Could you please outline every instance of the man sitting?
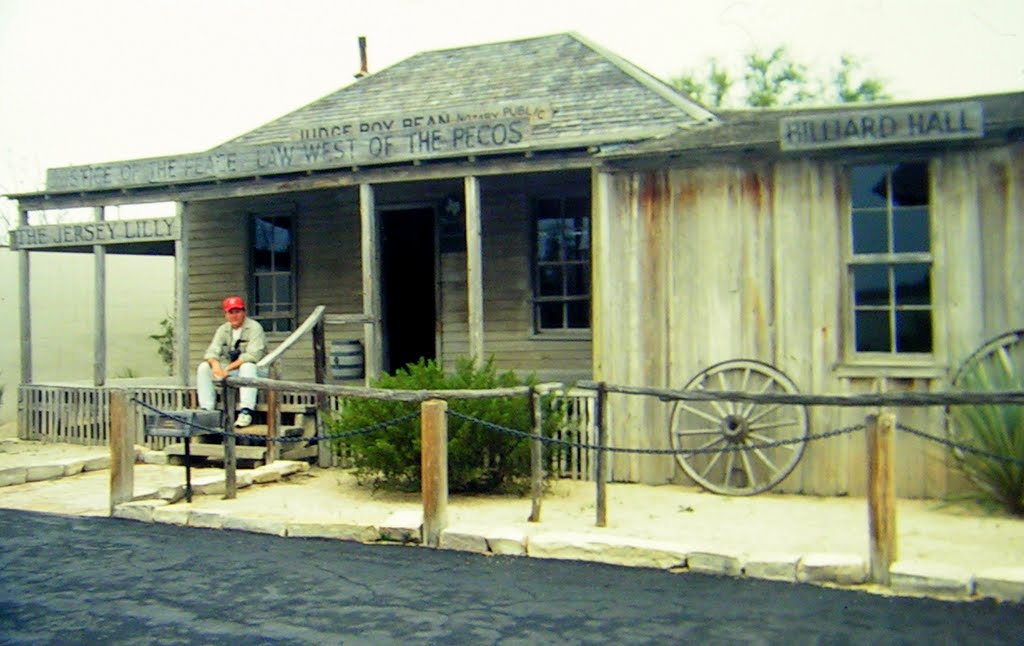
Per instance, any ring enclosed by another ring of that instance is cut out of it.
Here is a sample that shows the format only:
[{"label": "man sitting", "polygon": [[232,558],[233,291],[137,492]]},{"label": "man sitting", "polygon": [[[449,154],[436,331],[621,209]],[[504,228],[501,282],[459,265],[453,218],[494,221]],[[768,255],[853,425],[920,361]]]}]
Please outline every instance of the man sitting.
[{"label": "man sitting", "polygon": [[[226,322],[217,329],[211,342],[204,354],[204,360],[197,368],[197,388],[200,409],[214,410],[216,399],[213,379],[222,379],[228,375],[250,378],[258,377],[256,364],[266,353],[266,344],[264,330],[258,321],[247,317],[243,298],[236,296],[231,296],[222,301]],[[241,408],[234,427],[245,427],[251,424],[257,396],[257,388],[241,387],[239,400]]]}]

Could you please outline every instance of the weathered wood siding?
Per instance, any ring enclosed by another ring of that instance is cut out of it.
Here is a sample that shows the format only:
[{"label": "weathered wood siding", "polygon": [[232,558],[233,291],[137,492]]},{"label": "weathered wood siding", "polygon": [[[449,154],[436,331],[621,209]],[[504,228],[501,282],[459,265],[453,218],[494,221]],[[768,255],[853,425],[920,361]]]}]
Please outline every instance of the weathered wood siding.
[{"label": "weathered wood siding", "polygon": [[[586,197],[590,191],[590,176],[580,173],[553,173],[487,178],[481,179],[483,280],[484,351],[487,359],[493,356],[498,370],[513,370],[523,374],[535,373],[542,379],[574,380],[591,377],[592,372],[591,341],[588,335],[572,337],[534,334],[532,317],[531,256],[532,243],[531,202],[535,198],[559,196]],[[448,366],[468,354],[468,317],[466,291],[466,253],[441,254],[441,355]]]},{"label": "weathered wood siding", "polygon": [[[362,296],[358,191],[349,189],[261,198],[192,202],[187,205],[191,259],[189,274],[190,350],[191,365],[196,365],[217,326],[224,320],[219,304],[227,294],[248,294],[248,213],[279,210],[296,214],[298,314],[300,320],[322,303],[330,314],[362,313]],[[575,379],[591,377],[591,343],[588,335],[570,338],[534,335],[531,306],[531,199],[561,195],[586,196],[590,190],[588,174],[576,172],[481,178],[484,304],[484,346],[486,358],[493,356],[498,369],[537,374],[544,379]],[[468,320],[466,294],[466,254],[462,252],[438,253],[438,356],[448,367],[468,355]],[[385,184],[376,190],[377,211],[440,205],[447,195],[461,195],[461,181]],[[312,343],[301,343],[283,360],[283,376],[292,379],[312,379]],[[363,339],[362,325],[327,326],[328,352],[331,340]],[[269,346],[284,340],[285,334],[268,335]]]},{"label": "weathered wood siding", "polygon": [[[740,165],[721,164],[644,173],[619,173],[596,176],[598,224],[595,234],[595,378],[616,383],[680,388],[701,370],[724,359],[761,359],[786,373],[804,393],[854,393],[888,391],[940,392],[948,388],[949,374],[984,338],[1024,325],[1024,266],[1019,259],[1024,251],[1024,146],[1017,146],[941,153],[931,159],[933,284],[935,365],[923,368],[843,366],[844,221],[849,215],[844,161],[802,159]],[[827,495],[864,493],[864,436],[858,433],[811,443],[799,465],[779,489]],[[904,433],[897,434],[897,494],[912,497],[939,497],[962,486],[941,446]],[[612,441],[616,445],[667,448],[669,404],[619,396],[610,398]],[[683,478],[671,456],[617,456],[613,464],[613,479],[656,483]],[[813,408],[810,431],[817,433],[861,423],[869,409]],[[897,409],[898,423],[937,435],[945,433],[943,412],[933,408]]]},{"label": "weathered wood siding", "polygon": [[[225,320],[219,304],[229,294],[247,295],[249,287],[249,213],[272,212],[276,207],[282,213],[294,213],[297,273],[297,325],[318,305],[324,304],[330,314],[362,313],[362,290],[360,268],[360,239],[357,191],[350,189],[345,191],[328,191],[279,196],[274,199],[209,201],[188,204],[191,257],[189,280],[190,306],[190,354],[193,366],[198,363],[217,326]],[[283,378],[302,380],[313,378],[311,340],[297,344],[282,360],[281,373]],[[328,352],[332,340],[363,339],[362,325],[327,326],[325,332]],[[268,345],[271,349],[287,337],[284,333],[268,334]]]}]

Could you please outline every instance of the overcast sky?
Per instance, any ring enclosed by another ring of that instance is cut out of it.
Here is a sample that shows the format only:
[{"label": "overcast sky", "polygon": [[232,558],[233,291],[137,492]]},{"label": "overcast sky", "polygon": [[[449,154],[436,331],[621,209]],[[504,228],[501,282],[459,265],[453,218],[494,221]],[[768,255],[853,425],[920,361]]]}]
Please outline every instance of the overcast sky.
[{"label": "overcast sky", "polygon": [[[711,56],[738,67],[744,52],[786,45],[797,59],[818,64],[824,72],[845,52],[857,56],[870,74],[883,78],[895,99],[935,98],[1024,90],[1024,0],[703,0],[516,0],[484,2],[465,0],[286,0],[282,1],[0,0],[0,192],[41,190],[45,168],[199,151],[220,143],[352,82],[359,65],[357,37],[367,36],[371,72],[423,51],[573,30],[664,79],[701,65]],[[13,218],[11,201],[0,199],[0,214]]]}]

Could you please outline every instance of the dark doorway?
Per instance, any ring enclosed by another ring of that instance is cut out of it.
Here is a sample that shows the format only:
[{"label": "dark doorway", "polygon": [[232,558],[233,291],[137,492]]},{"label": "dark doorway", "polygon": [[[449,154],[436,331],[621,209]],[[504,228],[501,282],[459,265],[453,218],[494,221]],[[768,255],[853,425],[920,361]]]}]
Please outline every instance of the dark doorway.
[{"label": "dark doorway", "polygon": [[381,212],[381,245],[382,299],[384,339],[384,371],[391,373],[407,364],[423,359],[435,359],[435,326],[436,318],[435,291],[434,210],[430,207]]}]

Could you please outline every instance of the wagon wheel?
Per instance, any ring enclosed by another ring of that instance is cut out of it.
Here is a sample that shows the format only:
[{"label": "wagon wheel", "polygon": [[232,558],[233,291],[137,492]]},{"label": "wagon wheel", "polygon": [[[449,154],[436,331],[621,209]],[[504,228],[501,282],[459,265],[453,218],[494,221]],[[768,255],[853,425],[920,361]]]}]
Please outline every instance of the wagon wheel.
[{"label": "wagon wheel", "polygon": [[[1024,377],[1021,373],[1024,368],[1024,329],[1017,329],[996,336],[981,344],[958,368],[952,377],[952,385],[957,389],[975,391],[990,389],[1013,390],[1021,387]],[[977,445],[977,440],[967,430],[961,431],[957,428],[956,420],[974,417],[968,406],[960,409],[961,415],[952,414],[953,407],[947,407],[947,434],[953,442],[970,445]],[[964,452],[955,448],[951,454],[963,466]],[[975,478],[971,469],[965,469],[968,478],[984,488],[986,485]],[[976,446],[975,448],[989,449],[992,447]]]},{"label": "wagon wheel", "polygon": [[977,348],[958,368],[952,379],[952,384],[958,388],[966,388],[973,373],[983,372],[988,380],[1013,375],[1024,366],[1024,328],[1004,333],[990,339]]},{"label": "wagon wheel", "polygon": [[[675,457],[684,471],[701,486],[715,493],[731,495],[751,495],[771,489],[785,478],[795,467],[804,452],[809,427],[807,410],[803,405],[716,401],[679,401],[674,404],[669,429],[672,446],[676,451],[697,450],[701,453],[676,453]],[[798,393],[796,386],[785,374],[766,363],[743,359],[726,361],[704,369],[691,379],[683,390],[741,391],[758,394]],[[770,448],[762,446],[782,439],[794,442]]]}]

